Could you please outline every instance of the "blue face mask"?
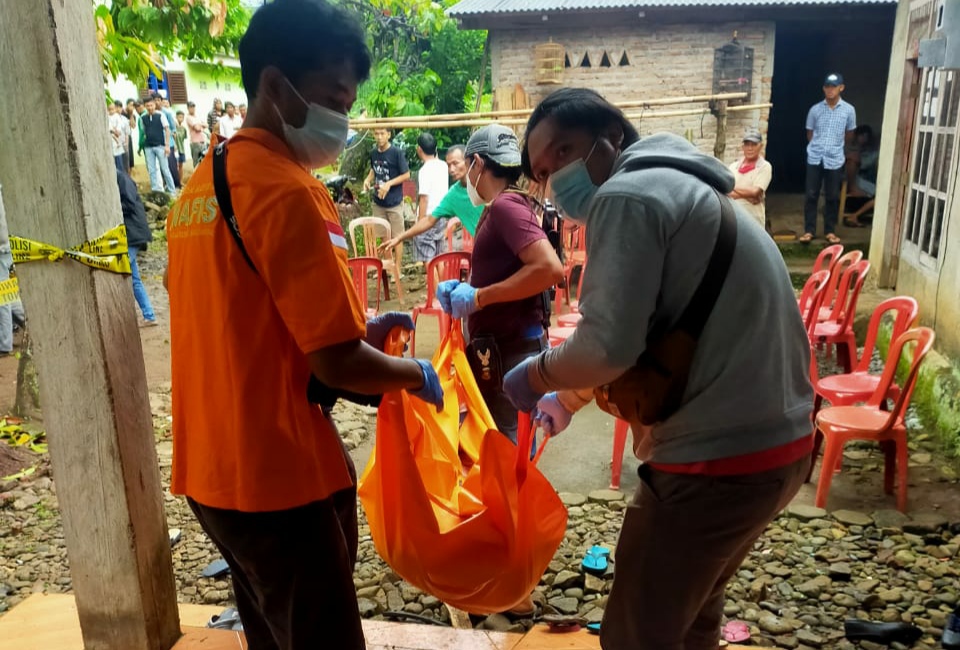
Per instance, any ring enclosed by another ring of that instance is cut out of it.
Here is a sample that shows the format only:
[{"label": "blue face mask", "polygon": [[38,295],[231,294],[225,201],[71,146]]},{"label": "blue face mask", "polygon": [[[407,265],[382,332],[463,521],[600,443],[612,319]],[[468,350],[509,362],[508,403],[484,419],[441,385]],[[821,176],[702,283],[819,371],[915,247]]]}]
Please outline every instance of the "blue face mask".
[{"label": "blue face mask", "polygon": [[575,160],[551,175],[550,182],[555,201],[568,218],[579,223],[585,220],[589,206],[598,189],[592,180],[586,167],[586,163],[596,149],[596,140],[586,158]]}]

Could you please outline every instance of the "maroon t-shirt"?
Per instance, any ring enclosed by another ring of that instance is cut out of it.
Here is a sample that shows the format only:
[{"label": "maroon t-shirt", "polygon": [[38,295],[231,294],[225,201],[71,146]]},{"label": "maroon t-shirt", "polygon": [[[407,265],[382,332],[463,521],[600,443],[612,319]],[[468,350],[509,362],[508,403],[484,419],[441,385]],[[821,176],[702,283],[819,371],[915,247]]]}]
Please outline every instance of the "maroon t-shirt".
[{"label": "maroon t-shirt", "polygon": [[[483,212],[476,232],[472,257],[471,285],[477,288],[489,286],[505,280],[521,269],[523,265],[519,253],[528,246],[546,237],[532,208],[530,199],[522,194],[504,191]],[[470,336],[491,335],[503,340],[515,340],[525,338],[530,330],[543,321],[544,315],[541,294],[517,301],[486,306],[468,317],[468,328]]]}]

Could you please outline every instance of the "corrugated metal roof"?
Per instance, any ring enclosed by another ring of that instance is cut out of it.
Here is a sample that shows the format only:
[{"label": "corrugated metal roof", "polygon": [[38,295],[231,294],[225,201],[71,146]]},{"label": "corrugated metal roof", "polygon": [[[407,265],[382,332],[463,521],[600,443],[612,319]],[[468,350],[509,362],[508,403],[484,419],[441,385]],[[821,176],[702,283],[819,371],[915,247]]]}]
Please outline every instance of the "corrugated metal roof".
[{"label": "corrugated metal roof", "polygon": [[452,17],[482,14],[517,14],[522,13],[606,10],[663,7],[706,7],[779,6],[828,5],[853,4],[895,4],[897,0],[463,0],[446,11]]}]

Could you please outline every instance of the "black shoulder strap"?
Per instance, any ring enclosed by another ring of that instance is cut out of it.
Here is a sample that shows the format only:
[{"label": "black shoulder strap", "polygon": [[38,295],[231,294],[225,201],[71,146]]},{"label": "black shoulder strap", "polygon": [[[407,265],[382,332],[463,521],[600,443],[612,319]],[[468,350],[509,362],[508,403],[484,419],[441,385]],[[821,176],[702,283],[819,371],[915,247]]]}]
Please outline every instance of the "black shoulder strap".
[{"label": "black shoulder strap", "polygon": [[243,242],[233,208],[232,203],[226,169],[227,143],[226,140],[218,144],[214,150],[213,163],[213,180],[215,193],[220,210],[228,225],[228,229],[248,265],[254,273],[258,273],[249,255]]},{"label": "black shoulder strap", "polygon": [[721,205],[720,224],[716,241],[705,273],[695,293],[674,328],[685,331],[695,339],[699,338],[714,307],[726,279],[736,246],[737,238],[737,228],[735,212],[731,200],[715,189],[713,189]]}]

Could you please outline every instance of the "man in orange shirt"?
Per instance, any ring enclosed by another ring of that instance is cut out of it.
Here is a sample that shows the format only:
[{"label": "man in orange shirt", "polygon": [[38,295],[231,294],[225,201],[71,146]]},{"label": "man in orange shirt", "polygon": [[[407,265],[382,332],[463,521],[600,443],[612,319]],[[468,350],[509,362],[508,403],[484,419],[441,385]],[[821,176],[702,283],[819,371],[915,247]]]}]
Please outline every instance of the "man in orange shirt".
[{"label": "man in orange shirt", "polygon": [[[355,99],[357,84],[369,75],[370,59],[361,27],[354,17],[322,0],[277,0],[257,10],[239,46],[242,75],[251,108],[243,129],[229,141],[228,152],[206,156],[168,216],[169,266],[174,455],[171,491],[186,496],[200,523],[230,566],[237,605],[251,650],[361,649],[365,648],[352,577],[357,550],[355,471],[326,410],[308,402],[308,380],[312,377],[330,391],[374,395],[403,389],[439,407],[443,397],[436,374],[427,362],[389,357],[379,350],[396,315],[367,327],[349,275],[345,241],[336,209],[325,187],[308,170],[332,163],[342,151],[347,133],[347,114]],[[224,162],[231,208],[218,201],[213,177],[218,155]]]}]

